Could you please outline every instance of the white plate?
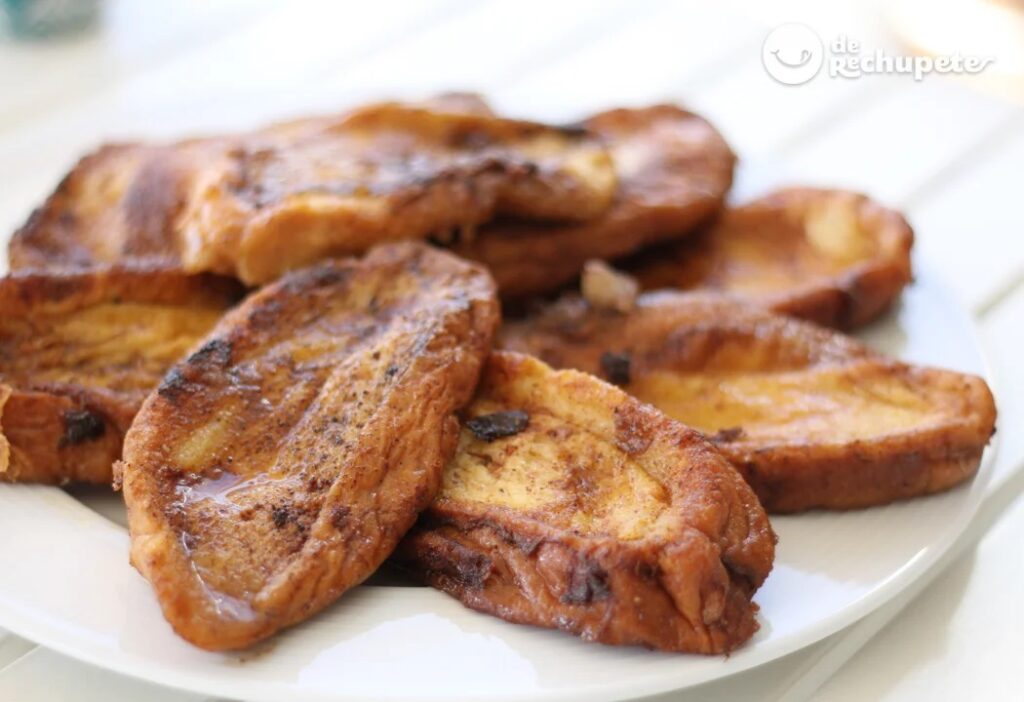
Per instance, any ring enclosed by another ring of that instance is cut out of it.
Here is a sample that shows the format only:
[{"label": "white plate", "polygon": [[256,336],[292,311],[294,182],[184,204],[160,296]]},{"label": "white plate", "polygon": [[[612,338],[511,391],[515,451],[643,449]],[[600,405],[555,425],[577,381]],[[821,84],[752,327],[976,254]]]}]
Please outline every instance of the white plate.
[{"label": "white plate", "polygon": [[[681,656],[583,643],[566,634],[510,624],[468,610],[439,592],[420,587],[362,586],[318,616],[250,652],[238,656],[204,653],[179,640],[164,621],[148,585],[127,563],[128,541],[117,499],[99,492],[72,495],[54,488],[0,485],[0,625],[56,651],[124,674],[205,694],[252,700],[444,700],[575,700],[601,702],[676,690],[731,675],[807,646],[870,613],[914,582],[955,540],[976,510],[990,473],[992,446],[975,481],[941,495],[886,507],[847,513],[821,513],[773,519],[780,541],[775,570],[756,598],[761,607],[761,631],[745,646],[728,657]],[[985,367],[968,318],[933,277],[921,275],[894,316],[864,334],[870,344],[909,360],[985,374]]]}]

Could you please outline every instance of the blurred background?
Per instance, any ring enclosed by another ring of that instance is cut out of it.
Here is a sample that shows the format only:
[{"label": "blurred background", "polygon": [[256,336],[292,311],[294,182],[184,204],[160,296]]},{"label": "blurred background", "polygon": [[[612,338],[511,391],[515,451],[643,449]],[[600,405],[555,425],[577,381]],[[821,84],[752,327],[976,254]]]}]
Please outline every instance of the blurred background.
[{"label": "blurred background", "polygon": [[[740,202],[779,185],[805,184],[858,189],[906,212],[917,232],[916,265],[938,271],[977,320],[992,359],[1001,417],[1000,465],[1017,472],[1024,461],[1024,376],[1018,360],[1024,337],[1024,0],[717,0],[378,0],[374,2],[235,0],[0,0],[0,244],[21,223],[79,157],[105,141],[184,136],[255,127],[277,119],[339,110],[372,98],[417,98],[442,90],[479,90],[504,114],[548,120],[572,120],[603,107],[666,101],[681,102],[706,116],[723,131],[742,160],[732,199]],[[1011,699],[1024,683],[1018,660],[1024,642],[1020,584],[1024,578],[1024,504],[1018,499],[977,550],[960,561],[818,693],[818,699]],[[801,23],[820,44],[782,46],[781,61],[822,61],[819,69],[796,85],[771,72],[769,38],[778,27]],[[54,660],[37,657],[20,668],[0,666],[0,693],[13,680],[29,687],[51,678]],[[920,75],[863,70],[880,57],[927,57],[933,69]],[[953,72],[949,66],[967,57],[983,60],[984,70]]]},{"label": "blurred background", "polygon": [[[485,93],[501,111],[537,119],[570,120],[605,106],[666,100],[685,103],[710,118],[726,135],[743,161],[733,199],[741,200],[782,182],[805,182],[853,187],[907,210],[921,232],[920,250],[939,259],[953,257],[964,272],[955,283],[962,296],[979,304],[994,281],[1005,287],[1021,270],[1015,258],[990,256],[991,248],[964,251],[959,234],[965,228],[1007,232],[1024,228],[1024,216],[1005,207],[1024,158],[1024,2],[1013,0],[782,1],[610,0],[395,0],[372,2],[241,0],[0,0],[4,16],[0,63],[0,233],[15,229],[79,156],[106,140],[165,138],[257,126],[284,117],[336,110],[375,97],[417,97],[441,90],[476,90]],[[865,74],[855,78],[829,77],[830,47],[840,38],[858,42],[862,59],[881,49],[889,54],[974,55],[996,59],[976,75]],[[770,77],[762,62],[762,45],[771,29],[790,22],[804,23],[820,37],[827,56],[819,73],[803,85],[785,85]],[[971,208],[944,206],[949,191],[978,189],[964,172],[969,165],[1004,173],[988,177],[1003,188],[971,193]]]}]

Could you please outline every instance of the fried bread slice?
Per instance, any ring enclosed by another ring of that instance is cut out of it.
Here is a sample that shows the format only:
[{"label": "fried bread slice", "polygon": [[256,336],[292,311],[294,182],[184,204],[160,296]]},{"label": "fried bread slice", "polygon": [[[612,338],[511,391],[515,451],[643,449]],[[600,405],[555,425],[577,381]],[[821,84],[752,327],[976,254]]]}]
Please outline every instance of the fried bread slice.
[{"label": "fried bread slice", "polygon": [[164,372],[209,331],[224,312],[241,297],[242,291],[235,281],[208,275],[192,276],[174,272],[114,270],[79,274],[14,274],[0,279],[0,430],[0,481],[57,483],[82,482],[111,484],[112,463],[120,457],[122,439],[145,396],[157,385]]},{"label": "fried bread slice", "polygon": [[[165,146],[131,144],[108,146],[82,160],[11,241],[8,254],[13,268],[94,266],[127,261],[233,274],[250,283],[266,282],[284,270],[329,255],[357,253],[387,238],[430,238],[490,267],[505,298],[518,299],[555,290],[578,275],[586,259],[624,256],[648,245],[681,237],[718,211],[731,183],[735,157],[719,133],[701,117],[671,105],[615,110],[593,116],[577,127],[557,128],[497,118],[479,97],[456,93],[418,104],[370,106],[341,119],[318,118],[296,121],[237,138],[206,139]],[[360,150],[381,149],[362,162],[346,151],[353,141]],[[368,132],[381,138],[355,138]],[[415,146],[417,159],[405,158]]]},{"label": "fried bread slice", "polygon": [[728,463],[701,435],[593,376],[573,371],[555,371],[532,357],[505,352],[492,353],[474,401],[466,411],[457,454],[445,470],[440,494],[399,547],[396,560],[472,608],[514,622],[564,630],[588,640],[621,645],[638,644],[669,651],[717,653],[733,650],[758,629],[752,595],[772,569],[775,537],[757,498]]},{"label": "fried bread slice", "polygon": [[884,357],[850,338],[805,322],[760,310],[746,302],[714,294],[663,292],[641,294],[630,313],[595,308],[580,298],[566,298],[533,317],[504,326],[499,343],[508,348],[536,355],[556,367],[575,368],[609,379],[637,398],[655,405],[670,416],[705,433],[736,466],[770,512],[793,512],[815,508],[843,509],[869,506],[944,490],[974,475],[993,430],[996,413],[991,392],[982,378],[956,372],[913,366]]},{"label": "fried bread slice", "polygon": [[713,224],[682,243],[652,250],[622,265],[646,290],[668,288],[717,291],[741,296],[777,311],[833,327],[852,328],[865,324],[887,309],[911,279],[912,230],[902,216],[861,195],[845,191],[804,188],[785,189],[736,208],[726,209]]},{"label": "fried bread slice", "polygon": [[255,293],[222,320],[190,358],[175,366],[147,399],[127,435],[120,470],[128,512],[132,563],[151,582],[166,618],[179,635],[201,648],[219,650],[242,648],[311,616],[370,575],[386,557],[439,488],[442,469],[455,450],[458,428],[455,412],[470,400],[499,318],[493,282],[484,269],[422,244],[408,242],[377,247],[360,260],[331,261],[297,271]]},{"label": "fried bread slice", "polygon": [[499,215],[531,220],[589,220],[605,213],[616,193],[616,176],[609,154],[598,136],[582,128],[564,128],[497,117],[463,94],[418,104],[384,103],[363,107],[341,116],[298,120],[238,136],[191,140],[170,145],[131,144],[108,146],[82,160],[10,242],[11,268],[98,265],[120,262],[145,262],[232,275],[249,284],[263,284],[288,271],[330,256],[360,254],[376,244],[397,239],[418,239],[476,226]]},{"label": "fried bread slice", "polygon": [[683,237],[718,212],[732,183],[735,156],[721,135],[704,118],[675,106],[660,105],[637,109],[615,109],[592,116],[581,125],[602,137],[609,149],[618,181],[616,196],[611,208],[599,217],[580,223],[543,224],[532,222],[499,221],[482,226],[473,238],[457,241],[452,247],[461,255],[484,263],[495,274],[503,299],[517,300],[552,291],[572,281],[589,258],[607,259],[625,256],[651,245]]}]

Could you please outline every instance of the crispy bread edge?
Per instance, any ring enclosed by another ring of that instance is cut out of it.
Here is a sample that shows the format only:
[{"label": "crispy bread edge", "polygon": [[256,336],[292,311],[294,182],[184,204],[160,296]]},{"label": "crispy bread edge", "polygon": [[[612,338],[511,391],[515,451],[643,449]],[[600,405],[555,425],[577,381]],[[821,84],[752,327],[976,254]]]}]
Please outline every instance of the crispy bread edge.
[{"label": "crispy bread edge", "polygon": [[[914,231],[901,213],[885,207],[863,194],[854,193],[859,220],[875,233],[882,250],[877,257],[857,264],[836,280],[834,286],[809,289],[776,299],[768,305],[775,311],[839,329],[856,329],[879,317],[895,303],[902,291],[913,279],[910,254],[914,243]],[[843,194],[843,191],[801,187],[795,187],[777,191],[750,204],[774,207],[806,206],[825,197]]]},{"label": "crispy bread edge", "polygon": [[[749,326],[770,338],[785,338],[788,345],[804,345],[813,365],[874,364],[913,382],[956,394],[962,407],[962,422],[955,426],[833,446],[744,446],[742,440],[716,439],[715,443],[753,487],[769,513],[791,513],[815,508],[844,509],[867,507],[945,490],[974,476],[995,426],[996,409],[992,393],[985,380],[973,375],[905,364],[877,353],[855,339],[799,319],[779,315],[750,305],[741,299],[707,291],[687,292],[666,290],[641,294],[636,310],[627,316],[592,309],[579,300],[565,299],[532,324],[529,320],[503,325],[498,344],[514,350],[537,353],[563,366],[582,361],[581,369],[600,375],[599,359],[603,350],[669,356],[682,351],[700,353],[700,348],[685,342],[686,335],[673,334],[674,328],[703,329],[739,324]],[[620,345],[590,349],[609,339],[622,340]],[[645,339],[638,347],[630,344],[636,339]],[[808,450],[814,450],[814,459],[808,460]]]},{"label": "crispy bread edge", "polygon": [[[120,457],[123,438],[141,402],[115,394],[68,384],[31,384],[27,386],[14,386],[0,382],[5,401],[0,403],[0,441],[7,445],[7,461],[0,455],[0,482],[30,482],[50,484],[77,482],[110,485],[112,478],[112,464]],[[18,272],[0,279],[0,306],[8,317],[30,317],[39,313],[69,315],[80,309],[116,299],[147,303],[173,303],[177,304],[222,302],[226,306],[240,297],[242,289],[234,280],[210,275],[190,275],[159,269],[119,269],[73,273]]]},{"label": "crispy bread edge", "polygon": [[[641,172],[620,177],[617,198],[610,212],[594,221],[570,226],[540,226],[509,222],[496,222],[482,227],[473,240],[461,242],[452,248],[459,254],[486,264],[494,275],[503,299],[513,301],[556,290],[578,276],[586,260],[593,258],[609,259],[624,256],[656,243],[682,238],[719,211],[732,184],[736,157],[722,135],[703,117],[672,105],[663,104],[644,108],[611,110],[591,116],[582,124],[606,138],[614,157],[617,142],[625,143],[646,132],[653,132],[659,123],[675,123],[679,133],[687,135],[677,152],[649,153]],[[676,182],[692,175],[678,172],[680,165],[672,160],[685,162],[701,176],[696,182],[685,182],[686,190],[681,196]],[[693,148],[694,141],[703,144],[700,149]]]},{"label": "crispy bread edge", "polygon": [[[749,599],[771,571],[775,538],[766,516],[749,486],[701,435],[596,378],[576,371],[553,372],[538,360],[511,352],[493,353],[487,373],[537,373],[539,368],[559,378],[547,380],[548,385],[568,386],[582,382],[601,397],[600,404],[630,417],[629,426],[640,427],[666,450],[670,447],[686,453],[686,471],[698,463],[707,474],[700,482],[701,498],[726,504],[727,519],[710,527],[707,521],[684,524],[671,541],[627,542],[611,537],[577,535],[501,507],[466,505],[447,499],[433,504],[400,548],[397,560],[428,582],[472,608],[515,622],[565,630],[589,640],[618,645],[636,644],[669,651],[723,653],[742,645],[757,629],[756,606]],[[559,594],[553,582],[570,583],[568,591]]]},{"label": "crispy bread edge", "polygon": [[814,447],[816,471],[808,471],[805,449],[798,446],[763,447],[754,451],[725,443],[718,446],[752,486],[766,509],[772,513],[791,513],[817,509],[843,510],[870,507],[945,491],[971,478],[979,468],[985,448],[994,432],[997,413],[994,398],[986,382],[977,376],[938,369],[909,366],[901,363],[891,363],[890,370],[912,381],[935,387],[941,385],[960,394],[963,421],[956,426],[934,428],[868,442],[857,441],[842,445]]},{"label": "crispy bread edge", "polygon": [[[208,650],[233,650],[243,648],[278,631],[306,619],[333,602],[345,589],[359,583],[344,583],[342,587],[323,578],[294,577],[293,569],[278,574],[271,584],[276,605],[267,613],[256,612],[244,604],[210,591],[193,569],[176,531],[170,527],[158,477],[147,472],[130,469],[133,459],[129,449],[115,471],[123,480],[132,541],[131,562],[153,586],[165,617],[178,634],[195,645]],[[331,281],[330,268],[339,262],[328,261],[290,273],[255,293],[226,315],[208,336],[205,342],[227,335],[242,334],[261,304],[273,304],[274,297],[286,288],[289,294],[302,294],[303,289]],[[473,351],[462,355],[469,364],[478,356],[477,367],[468,371],[473,381],[452,386],[458,395],[451,400],[456,406],[468,402],[500,316],[494,286],[487,272],[470,262],[459,262],[483,275],[490,299],[479,296],[470,301],[466,313],[472,318],[468,339]],[[412,497],[413,510],[406,524],[396,524],[394,530],[372,556],[381,563],[436,493],[445,461],[454,451],[457,438],[457,419],[453,415],[440,418],[438,441],[443,454],[424,488]],[[400,259],[409,249],[430,250],[433,256],[451,256],[421,244],[406,242],[378,247],[367,254],[363,261]],[[147,442],[159,440],[160,426],[149,421],[133,425],[132,433],[138,432],[141,451]],[[303,545],[303,556],[335,560],[320,541]],[[148,396],[140,416],[152,405],[155,416],[173,409],[159,406],[165,401],[156,392]],[[310,532],[329,531],[332,515],[322,510]],[[233,618],[232,611],[240,606],[249,612],[240,618]],[[289,594],[302,595],[290,603]],[[396,446],[387,446],[389,456]],[[369,568],[364,577],[370,575],[375,568]]]}]

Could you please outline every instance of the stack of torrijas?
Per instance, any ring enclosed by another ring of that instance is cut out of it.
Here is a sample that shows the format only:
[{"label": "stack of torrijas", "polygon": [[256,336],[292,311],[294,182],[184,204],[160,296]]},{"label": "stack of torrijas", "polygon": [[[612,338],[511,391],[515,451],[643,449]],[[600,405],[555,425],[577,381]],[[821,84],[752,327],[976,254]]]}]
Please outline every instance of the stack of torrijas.
[{"label": "stack of torrijas", "polygon": [[[995,422],[991,393],[980,378],[900,364],[813,323],[853,329],[886,311],[910,279],[911,230],[901,216],[857,194],[804,188],[784,190],[738,208],[724,206],[736,158],[708,121],[674,105],[609,110],[572,125],[556,126],[499,117],[474,95],[452,94],[417,103],[380,103],[337,116],[302,119],[252,132],[166,144],[112,144],[83,159],[10,241],[11,273],[0,285],[0,479],[15,482],[114,482],[123,487],[132,539],[131,561],[152,583],[165,616],[179,634],[207,650],[242,648],[310,616],[371,575],[387,558],[472,607],[517,622],[564,629],[590,640],[699,653],[724,653],[746,642],[758,628],[752,597],[773,566],[775,538],[764,511],[862,507],[948,488],[972,476]],[[519,314],[500,330],[499,299]],[[582,296],[568,292],[582,276]]]}]

